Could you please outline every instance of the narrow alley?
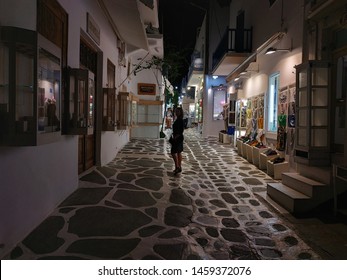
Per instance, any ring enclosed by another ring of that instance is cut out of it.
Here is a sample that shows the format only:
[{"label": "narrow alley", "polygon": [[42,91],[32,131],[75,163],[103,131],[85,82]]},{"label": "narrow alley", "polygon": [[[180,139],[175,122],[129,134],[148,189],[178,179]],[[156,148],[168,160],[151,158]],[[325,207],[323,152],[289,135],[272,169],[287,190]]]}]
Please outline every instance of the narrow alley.
[{"label": "narrow alley", "polygon": [[80,186],[73,194],[60,204],[48,218],[11,251],[6,259],[132,259],[136,260],[147,259],[215,259],[219,260],[234,259],[325,259],[299,237],[293,225],[265,203],[266,184],[273,179],[239,156],[231,146],[219,143],[217,138],[202,138],[193,127],[185,131],[185,142],[182,174],[173,176],[173,164],[170,154],[169,145],[166,139],[147,140],[133,139],[120,151],[115,159],[106,166],[89,171],[80,178]]}]

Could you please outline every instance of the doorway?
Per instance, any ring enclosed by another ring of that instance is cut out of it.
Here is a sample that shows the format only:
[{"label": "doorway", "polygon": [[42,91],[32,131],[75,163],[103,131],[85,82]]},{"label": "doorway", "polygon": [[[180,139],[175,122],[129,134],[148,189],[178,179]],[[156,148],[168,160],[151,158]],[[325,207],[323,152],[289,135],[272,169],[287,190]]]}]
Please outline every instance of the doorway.
[{"label": "doorway", "polygon": [[97,62],[98,58],[97,51],[90,46],[83,38],[81,38],[80,47],[80,68],[88,70],[88,100],[85,101],[88,102],[87,120],[88,124],[87,134],[83,135],[79,135],[78,146],[78,170],[79,174],[93,167],[96,163],[96,126],[95,128],[96,120],[95,108],[96,100],[96,86],[97,66]]}]

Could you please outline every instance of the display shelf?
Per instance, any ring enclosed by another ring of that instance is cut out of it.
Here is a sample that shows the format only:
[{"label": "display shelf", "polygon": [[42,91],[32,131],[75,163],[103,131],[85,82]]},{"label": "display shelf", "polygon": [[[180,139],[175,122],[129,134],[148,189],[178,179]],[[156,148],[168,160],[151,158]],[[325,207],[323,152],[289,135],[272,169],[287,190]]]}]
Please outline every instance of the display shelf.
[{"label": "display shelf", "polygon": [[330,66],[330,62],[320,61],[309,61],[306,63],[296,66],[296,85],[297,91],[295,104],[296,103],[297,116],[295,126],[297,127],[295,141],[295,160],[300,163],[315,166],[330,165],[330,145],[329,112]]},{"label": "display shelf", "polygon": [[249,145],[245,143],[242,143],[242,157],[246,159],[247,159],[247,148]]},{"label": "display shelf", "polygon": [[254,146],[248,145],[246,147],[247,158],[248,162],[253,163],[253,147]]},{"label": "display shelf", "polygon": [[26,146],[46,144],[60,140],[61,128],[61,49],[35,31],[14,27],[6,27],[0,27],[0,73],[0,145],[11,146]]},{"label": "display shelf", "polygon": [[219,132],[219,142],[223,143],[224,144],[230,144],[231,142],[231,136],[226,133]]},{"label": "display shelf", "polygon": [[267,147],[262,148],[252,147],[252,152],[253,164],[258,167],[259,167],[260,155],[260,153],[262,153],[266,152],[269,148],[265,148]]},{"label": "display shelf", "polygon": [[243,142],[239,139],[236,139],[236,143],[237,151],[238,155],[242,156],[242,146]]},{"label": "display shelf", "polygon": [[103,121],[102,126],[104,131],[114,131],[116,127],[116,89],[114,88],[103,88]]},{"label": "display shelf", "polygon": [[282,173],[287,172],[288,172],[290,167],[288,162],[276,163],[274,163],[270,160],[268,160],[267,163],[267,174],[275,179],[282,179]]},{"label": "display shelf", "polygon": [[118,97],[118,102],[119,108],[118,113],[119,111],[119,116],[117,122],[117,128],[122,130],[130,128],[137,125],[138,121],[137,117],[138,108],[138,104],[139,100],[138,97],[129,92],[119,92]]},{"label": "display shelf", "polygon": [[162,109],[163,101],[151,100],[141,100],[140,98],[138,105],[138,115],[137,117],[139,126],[157,126],[161,125],[162,117],[161,113]]},{"label": "display shelf", "polygon": [[90,98],[89,93],[89,78],[89,71],[84,69],[78,69],[68,68],[67,73],[68,77],[67,88],[65,92],[64,120],[64,128],[63,133],[69,135],[83,135],[92,134],[93,126],[93,118],[94,98]]},{"label": "display shelf", "polygon": [[260,153],[259,160],[259,169],[263,170],[267,170],[267,162],[270,160],[275,158],[279,156],[278,154],[272,155],[269,156],[264,153]]},{"label": "display shelf", "polygon": [[235,137],[239,137],[243,136],[246,130],[246,121],[247,117],[246,113],[247,107],[247,100],[245,99],[239,99],[241,100],[237,100],[236,105],[236,118],[235,116],[236,122],[235,133]]}]

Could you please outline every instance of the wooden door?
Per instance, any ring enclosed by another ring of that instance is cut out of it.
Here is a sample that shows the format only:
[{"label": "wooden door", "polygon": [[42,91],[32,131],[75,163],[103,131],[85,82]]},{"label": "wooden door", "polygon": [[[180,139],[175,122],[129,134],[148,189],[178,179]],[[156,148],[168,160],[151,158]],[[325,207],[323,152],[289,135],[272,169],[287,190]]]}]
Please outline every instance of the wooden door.
[{"label": "wooden door", "polygon": [[94,131],[95,117],[95,77],[93,73],[89,70],[88,93],[89,98],[88,103],[88,118],[87,116],[88,122],[88,133],[85,135],[79,135],[78,148],[78,168],[79,174],[89,169],[95,165],[96,154],[95,149],[95,135]]}]

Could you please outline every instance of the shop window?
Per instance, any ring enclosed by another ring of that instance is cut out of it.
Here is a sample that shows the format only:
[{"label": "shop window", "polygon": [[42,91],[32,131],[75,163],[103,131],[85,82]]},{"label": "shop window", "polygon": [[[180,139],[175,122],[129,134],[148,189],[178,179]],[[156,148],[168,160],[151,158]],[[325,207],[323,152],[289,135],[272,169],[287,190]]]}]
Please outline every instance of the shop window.
[{"label": "shop window", "polygon": [[60,59],[41,48],[40,48],[39,52],[38,69],[38,133],[45,133],[57,131],[60,131],[60,75]]},{"label": "shop window", "polygon": [[118,110],[119,114],[117,122],[117,125],[118,129],[122,129],[122,130],[130,128],[133,126],[137,125],[137,108],[139,99],[135,96],[132,94],[128,92],[119,92],[118,97],[118,106],[119,106]]},{"label": "shop window", "polygon": [[113,88],[104,88],[103,91],[103,130],[106,131],[114,131],[116,126],[115,114],[116,110],[116,96],[115,91],[117,91]]},{"label": "shop window", "polygon": [[103,130],[106,131],[114,131],[116,127],[116,100],[115,77],[115,66],[108,58],[107,63],[107,88],[103,88]]},{"label": "shop window", "polygon": [[2,27],[0,30],[0,56],[1,60],[0,69],[0,141],[1,145],[38,145],[58,141],[60,136],[60,128],[61,112],[60,108],[61,76],[61,49],[40,35],[35,32],[23,29],[12,27]]},{"label": "shop window", "polygon": [[88,135],[93,134],[94,120],[94,96],[95,88],[93,75],[90,71],[83,69],[70,69],[68,71],[67,87],[65,92],[64,117],[64,133],[72,135]]},{"label": "shop window", "polygon": [[272,75],[269,78],[269,86],[267,98],[267,131],[270,132],[276,132],[277,130],[278,100],[279,80],[279,74],[277,73]]},{"label": "shop window", "polygon": [[139,100],[138,107],[138,117],[137,115],[138,124],[143,126],[150,125],[160,125],[161,123],[161,110],[163,101],[143,100]]},{"label": "shop window", "polygon": [[223,120],[223,106],[226,104],[227,100],[227,94],[226,87],[220,86],[216,87],[213,87],[213,120]]}]

